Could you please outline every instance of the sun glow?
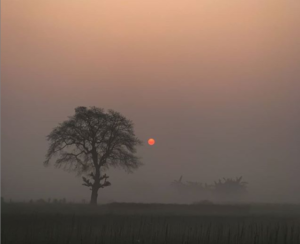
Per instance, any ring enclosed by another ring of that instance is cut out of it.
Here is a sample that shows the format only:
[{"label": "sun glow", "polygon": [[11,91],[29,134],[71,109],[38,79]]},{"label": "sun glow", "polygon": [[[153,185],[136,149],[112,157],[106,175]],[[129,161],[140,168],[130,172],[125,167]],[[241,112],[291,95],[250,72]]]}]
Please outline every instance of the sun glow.
[{"label": "sun glow", "polygon": [[152,146],[153,145],[155,144],[155,140],[152,138],[151,137],[148,141],[148,144]]}]

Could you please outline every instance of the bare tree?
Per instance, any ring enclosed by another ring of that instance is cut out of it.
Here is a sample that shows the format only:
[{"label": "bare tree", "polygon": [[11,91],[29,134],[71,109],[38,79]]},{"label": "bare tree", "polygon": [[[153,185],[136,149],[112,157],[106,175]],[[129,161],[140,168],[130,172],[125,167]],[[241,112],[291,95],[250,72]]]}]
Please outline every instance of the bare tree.
[{"label": "bare tree", "polygon": [[54,165],[59,168],[61,167],[65,170],[70,171],[75,171],[79,175],[84,174],[83,179],[83,185],[89,187],[91,191],[91,199],[90,203],[93,205],[97,204],[98,190],[112,184],[106,179],[110,178],[103,172],[110,167],[121,167],[129,172],[139,167],[141,163],[139,159],[136,155],[136,146],[143,144],[135,135],[133,128],[133,123],[117,112],[109,109],[107,113],[102,109],[94,107],[87,108],[85,107],[76,107],[74,116],[70,116],[69,119],[58,125],[47,137],[50,144],[48,150],[44,164],[48,165],[53,157],[55,158]]}]

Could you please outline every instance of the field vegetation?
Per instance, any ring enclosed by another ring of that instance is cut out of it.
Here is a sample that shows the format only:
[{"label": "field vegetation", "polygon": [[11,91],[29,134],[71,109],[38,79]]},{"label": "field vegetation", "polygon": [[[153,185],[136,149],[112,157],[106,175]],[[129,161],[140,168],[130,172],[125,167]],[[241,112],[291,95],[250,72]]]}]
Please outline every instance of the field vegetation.
[{"label": "field vegetation", "polygon": [[250,205],[236,205],[232,204],[222,205],[206,202],[188,205],[166,204],[140,204],[116,203],[94,206],[90,206],[86,204],[72,204],[59,201],[51,203],[36,201],[29,203],[2,203],[2,244],[15,244],[22,243],[38,244],[42,243],[55,244],[66,243],[73,244],[82,243],[86,244],[95,243],[103,244],[138,243],[161,244],[165,243],[176,244],[188,244],[198,243],[211,244],[234,243],[239,244],[246,243],[295,244],[300,243],[300,205],[278,205],[272,204]]}]

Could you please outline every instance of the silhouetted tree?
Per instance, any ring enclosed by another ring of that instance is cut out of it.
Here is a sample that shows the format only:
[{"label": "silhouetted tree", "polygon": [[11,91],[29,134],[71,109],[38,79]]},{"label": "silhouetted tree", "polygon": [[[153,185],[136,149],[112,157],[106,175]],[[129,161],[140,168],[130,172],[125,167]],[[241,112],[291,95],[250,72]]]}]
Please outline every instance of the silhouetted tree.
[{"label": "silhouetted tree", "polygon": [[135,135],[133,128],[133,123],[117,112],[109,109],[107,113],[102,109],[94,107],[87,108],[85,107],[77,107],[75,110],[75,115],[57,126],[47,137],[50,144],[44,165],[48,165],[53,156],[57,158],[54,163],[56,167],[62,167],[68,171],[75,171],[79,175],[84,174],[87,176],[82,178],[85,186],[89,187],[92,191],[90,204],[97,204],[98,190],[111,184],[108,180],[109,177],[102,173],[111,166],[116,167],[120,166],[129,172],[141,165],[139,158],[135,156],[136,150],[136,146],[142,143]]}]

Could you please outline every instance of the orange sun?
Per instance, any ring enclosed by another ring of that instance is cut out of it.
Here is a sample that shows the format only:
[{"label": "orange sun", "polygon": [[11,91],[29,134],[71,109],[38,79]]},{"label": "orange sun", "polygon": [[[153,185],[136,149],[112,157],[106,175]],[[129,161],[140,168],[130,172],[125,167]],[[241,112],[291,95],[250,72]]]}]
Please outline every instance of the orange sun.
[{"label": "orange sun", "polygon": [[155,140],[152,138],[151,137],[148,141],[148,144],[152,146],[153,145],[155,144]]}]

